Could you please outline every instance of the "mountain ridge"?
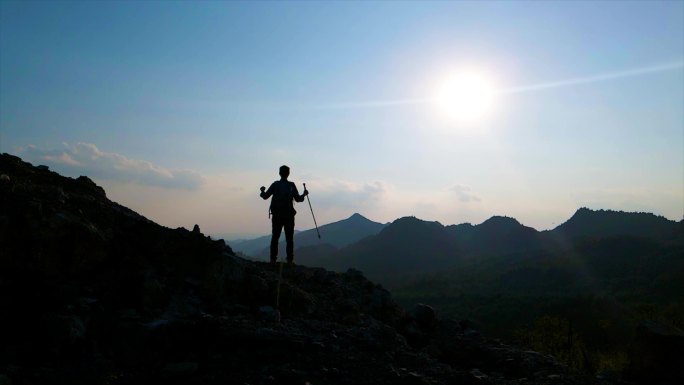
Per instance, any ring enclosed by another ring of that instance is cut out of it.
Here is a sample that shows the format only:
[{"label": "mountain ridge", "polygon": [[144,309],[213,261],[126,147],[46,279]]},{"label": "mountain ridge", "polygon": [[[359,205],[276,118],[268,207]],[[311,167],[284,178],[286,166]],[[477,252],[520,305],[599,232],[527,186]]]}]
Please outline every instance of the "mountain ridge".
[{"label": "mountain ridge", "polygon": [[[471,254],[500,252],[506,250],[520,251],[533,249],[556,248],[567,241],[583,237],[601,237],[613,235],[629,235],[662,238],[670,237],[678,231],[678,222],[651,213],[618,211],[601,209],[596,210],[580,207],[569,219],[552,229],[539,231],[532,227],[523,225],[516,219],[511,217],[495,215],[476,225],[465,223],[444,226],[439,222],[420,219],[414,216],[401,217],[394,221],[386,224],[380,224],[369,220],[357,212],[346,219],[321,226],[322,239],[318,240],[315,228],[299,232],[295,236],[295,254],[299,254],[298,248],[327,243],[337,249],[342,249],[369,236],[376,235],[391,225],[402,226],[423,222],[432,224],[434,231],[439,226],[443,227]],[[344,242],[336,242],[336,226],[344,224],[347,228],[357,226],[354,219],[372,222],[373,228],[369,230],[359,230],[360,235],[355,238],[347,236]],[[244,242],[233,245],[236,250],[263,259],[268,259],[268,245],[270,241],[270,234],[246,242],[256,242],[259,246],[251,248],[252,254],[244,250]],[[280,255],[284,252],[284,241],[281,236]],[[304,257],[310,261],[310,247]],[[330,254],[331,249],[327,248],[325,254]],[[333,241],[328,240],[332,235]]]}]

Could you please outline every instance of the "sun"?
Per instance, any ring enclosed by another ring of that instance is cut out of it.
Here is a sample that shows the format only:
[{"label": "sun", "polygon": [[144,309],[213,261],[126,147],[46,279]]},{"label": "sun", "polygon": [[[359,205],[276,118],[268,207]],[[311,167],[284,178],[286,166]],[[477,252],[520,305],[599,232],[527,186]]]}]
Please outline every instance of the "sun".
[{"label": "sun", "polygon": [[434,100],[439,112],[454,122],[466,124],[473,124],[485,121],[493,112],[495,106],[496,96],[496,90],[490,76],[485,71],[471,70],[464,70],[454,72],[447,77],[437,88]]}]

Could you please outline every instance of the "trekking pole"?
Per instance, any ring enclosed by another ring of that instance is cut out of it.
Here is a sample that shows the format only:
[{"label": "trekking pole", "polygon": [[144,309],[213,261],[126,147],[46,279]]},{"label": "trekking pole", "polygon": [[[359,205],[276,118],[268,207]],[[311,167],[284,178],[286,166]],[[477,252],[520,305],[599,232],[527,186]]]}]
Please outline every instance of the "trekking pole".
[{"label": "trekking pole", "polygon": [[[314,222],[317,232],[318,238],[321,239],[320,233],[318,229],[314,214],[312,208],[308,194],[307,195],[307,201],[310,207],[310,208]],[[306,185],[304,182],[304,188],[306,191]]]},{"label": "trekking pole", "polygon": [[282,274],[283,266],[282,262],[279,263],[279,272],[277,288],[276,299],[276,310],[279,310],[280,286],[281,288]]}]

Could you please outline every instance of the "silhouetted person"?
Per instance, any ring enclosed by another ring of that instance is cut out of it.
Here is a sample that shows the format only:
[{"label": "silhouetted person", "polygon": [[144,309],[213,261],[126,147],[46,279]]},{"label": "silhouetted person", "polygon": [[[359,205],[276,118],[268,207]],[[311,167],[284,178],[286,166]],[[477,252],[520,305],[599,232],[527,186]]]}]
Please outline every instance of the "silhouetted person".
[{"label": "silhouetted person", "polygon": [[303,202],[305,196],[309,194],[306,188],[301,196],[299,193],[295,184],[287,180],[290,170],[288,166],[282,165],[279,170],[280,180],[272,183],[268,190],[262,186],[260,196],[265,200],[272,196],[269,212],[272,220],[272,236],[270,246],[270,259],[271,263],[277,262],[278,249],[278,245],[281,232],[284,226],[285,232],[287,261],[289,266],[293,264],[294,255],[293,253],[294,219],[296,212],[293,205],[293,200],[299,202]]}]

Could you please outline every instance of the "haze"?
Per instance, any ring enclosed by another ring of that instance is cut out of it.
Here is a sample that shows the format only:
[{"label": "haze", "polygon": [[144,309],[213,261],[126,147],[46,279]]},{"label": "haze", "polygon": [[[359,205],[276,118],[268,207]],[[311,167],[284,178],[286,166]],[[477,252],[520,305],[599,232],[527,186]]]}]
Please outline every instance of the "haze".
[{"label": "haze", "polygon": [[[684,213],[684,3],[675,1],[541,2],[106,2],[4,2],[0,3],[0,149],[69,176],[88,175],[105,188],[110,198],[168,227],[200,225],[205,233],[237,238],[269,233],[267,203],[258,198],[259,188],[276,180],[279,165],[291,166],[291,181],[307,184],[319,224],[336,221],[358,212],[379,223],[409,215],[446,224],[483,221],[493,215],[507,215],[540,230],[554,227],[580,207],[651,212],[679,221]],[[475,118],[461,119],[433,103],[437,91],[464,68],[484,73],[496,100],[484,107],[466,96],[483,94],[481,85],[450,99],[459,100],[452,111],[482,110]],[[308,208],[300,204],[297,229],[314,227]]]}]

